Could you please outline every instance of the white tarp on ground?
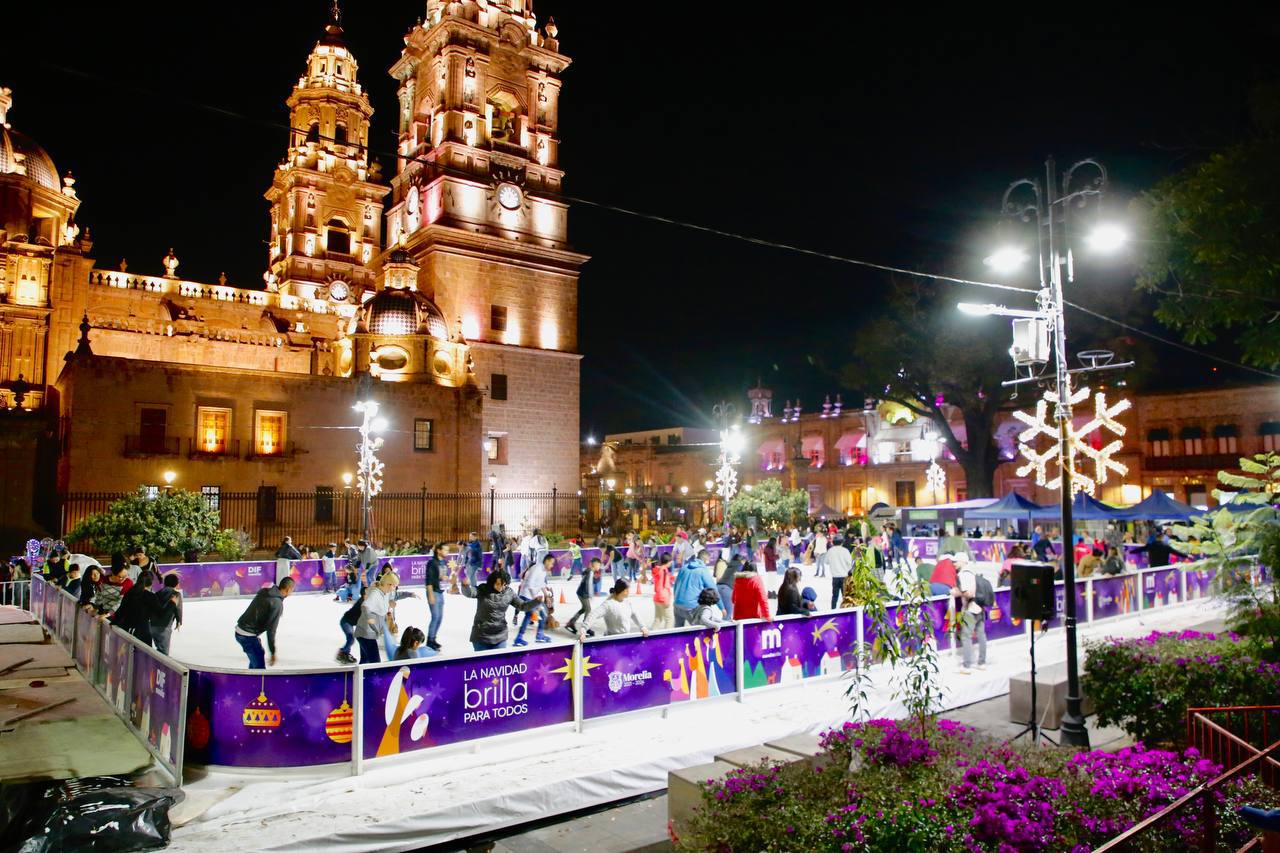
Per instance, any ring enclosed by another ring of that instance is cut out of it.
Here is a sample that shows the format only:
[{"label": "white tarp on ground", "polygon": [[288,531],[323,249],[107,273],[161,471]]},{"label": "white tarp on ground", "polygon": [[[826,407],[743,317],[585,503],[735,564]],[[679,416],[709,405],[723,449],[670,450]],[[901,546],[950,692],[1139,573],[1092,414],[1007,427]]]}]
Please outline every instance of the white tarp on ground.
[{"label": "white tarp on ground", "polygon": [[[667,771],[711,761],[716,754],[798,733],[816,733],[849,719],[842,680],[752,690],[744,704],[731,698],[684,704],[664,718],[655,711],[589,724],[584,732],[525,733],[438,754],[414,753],[395,764],[370,767],[362,777],[214,773],[187,786],[188,808],[214,802],[204,813],[174,831],[172,850],[206,852],[259,850],[408,850],[665,788]],[[959,675],[954,651],[942,654],[947,709],[1005,694],[1010,677],[1028,670],[1027,647],[1019,638],[992,645],[988,670]],[[1214,604],[1200,601],[1081,627],[1081,637],[1134,636],[1199,624],[1221,612]],[[875,716],[902,717],[902,706],[891,698],[888,671],[877,667],[870,696]],[[1056,630],[1037,643],[1038,664],[1045,667],[1066,660],[1062,631]]]}]

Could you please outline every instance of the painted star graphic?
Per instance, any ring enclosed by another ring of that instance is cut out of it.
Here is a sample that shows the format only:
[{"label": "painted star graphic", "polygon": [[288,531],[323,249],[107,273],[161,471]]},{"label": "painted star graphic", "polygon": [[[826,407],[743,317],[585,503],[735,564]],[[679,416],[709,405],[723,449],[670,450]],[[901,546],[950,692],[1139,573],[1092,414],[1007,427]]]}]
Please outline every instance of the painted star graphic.
[{"label": "painted star graphic", "polygon": [[[565,664],[561,667],[550,670],[551,674],[563,674],[563,680],[570,680],[574,674],[573,657],[563,658]],[[584,677],[589,677],[591,669],[596,668],[603,665],[596,663],[592,663],[589,656],[582,657],[582,673]]]},{"label": "painted star graphic", "polygon": [[812,639],[816,642],[820,640],[822,633],[827,630],[831,630],[838,633],[838,628],[834,619],[829,619],[815,629],[812,633]]}]

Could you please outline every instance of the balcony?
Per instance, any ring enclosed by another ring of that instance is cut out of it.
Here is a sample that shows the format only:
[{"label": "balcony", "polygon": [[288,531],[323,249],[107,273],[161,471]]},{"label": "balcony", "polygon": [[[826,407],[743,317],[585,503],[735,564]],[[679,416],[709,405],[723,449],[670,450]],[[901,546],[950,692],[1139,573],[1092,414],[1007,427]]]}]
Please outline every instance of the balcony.
[{"label": "balcony", "polygon": [[208,443],[192,438],[188,440],[188,459],[205,459],[238,458],[240,454],[240,442],[236,439],[229,439],[217,444]]},{"label": "balcony", "polygon": [[125,457],[135,458],[159,456],[180,456],[180,438],[176,436],[154,436],[126,435],[123,453]]},{"label": "balcony", "polygon": [[1200,454],[1196,455],[1167,456],[1144,456],[1142,463],[1143,469],[1147,471],[1200,471],[1216,472],[1220,470],[1237,470],[1239,465],[1239,454]]},{"label": "balcony", "polygon": [[291,459],[295,457],[298,451],[293,442],[287,442],[273,447],[270,451],[255,442],[245,459],[253,461],[265,461]]}]

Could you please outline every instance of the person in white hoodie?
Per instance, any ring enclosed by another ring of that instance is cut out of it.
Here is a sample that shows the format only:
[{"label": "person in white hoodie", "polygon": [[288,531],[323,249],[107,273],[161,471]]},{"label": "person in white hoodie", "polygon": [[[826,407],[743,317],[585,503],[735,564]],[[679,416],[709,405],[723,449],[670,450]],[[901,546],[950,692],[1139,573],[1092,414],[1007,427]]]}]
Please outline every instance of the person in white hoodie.
[{"label": "person in white hoodie", "polygon": [[[544,601],[551,600],[547,585],[548,572],[554,563],[555,557],[549,553],[543,555],[542,560],[529,566],[528,570],[522,573],[518,590],[518,596],[522,602],[528,602],[546,594]],[[535,642],[548,643],[552,639],[545,633],[544,628],[547,612],[544,604],[530,610],[526,610],[513,645],[518,647],[527,645],[524,634],[530,622],[536,617]]]},{"label": "person in white hoodie", "polygon": [[[631,604],[627,599],[629,592],[629,582],[624,578],[619,578],[615,583],[610,594],[599,607],[593,610],[587,624],[587,630],[593,630],[600,622],[604,622],[606,637],[639,631],[644,637],[648,637],[648,632],[635,613]],[[583,637],[585,632],[579,632],[579,638]]]}]

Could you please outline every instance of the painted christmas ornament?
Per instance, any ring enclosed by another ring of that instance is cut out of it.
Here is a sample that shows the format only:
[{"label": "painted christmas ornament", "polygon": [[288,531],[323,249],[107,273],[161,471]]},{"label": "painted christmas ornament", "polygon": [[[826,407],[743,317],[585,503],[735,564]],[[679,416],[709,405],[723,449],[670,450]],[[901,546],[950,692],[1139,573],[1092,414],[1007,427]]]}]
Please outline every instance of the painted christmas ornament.
[{"label": "painted christmas ornament", "polygon": [[207,748],[211,733],[209,722],[197,706],[188,717],[186,729],[186,740],[188,745],[197,750]]},{"label": "painted christmas ornament", "polygon": [[257,734],[266,734],[279,727],[281,722],[281,713],[279,707],[265,696],[265,677],[264,677],[258,698],[247,705],[243,710],[242,723],[251,732]]},{"label": "painted christmas ornament", "polygon": [[325,723],[325,732],[329,739],[338,744],[347,744],[351,742],[353,735],[353,709],[345,699],[342,704],[327,715]]}]

